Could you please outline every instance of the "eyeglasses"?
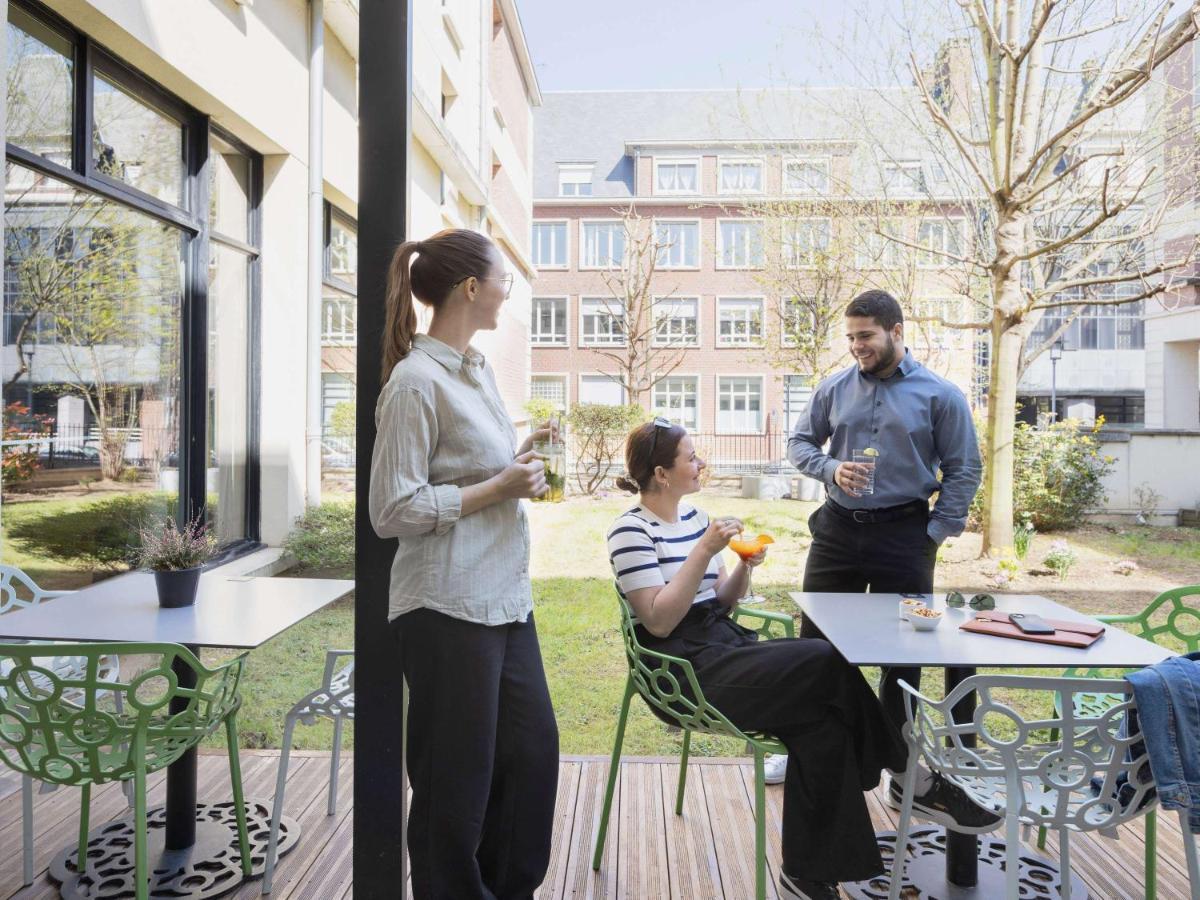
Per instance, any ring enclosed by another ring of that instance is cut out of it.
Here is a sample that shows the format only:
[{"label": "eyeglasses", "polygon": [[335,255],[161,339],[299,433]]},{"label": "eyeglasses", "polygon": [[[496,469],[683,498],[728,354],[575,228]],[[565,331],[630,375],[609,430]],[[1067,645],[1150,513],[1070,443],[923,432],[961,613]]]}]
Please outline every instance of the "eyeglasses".
[{"label": "eyeglasses", "polygon": [[464,282],[471,277],[475,277],[479,280],[485,280],[494,281],[503,285],[504,295],[506,299],[510,296],[514,280],[513,273],[504,273],[506,274],[498,278],[487,276],[483,277],[475,276],[468,276],[454,283],[451,287],[456,287]]},{"label": "eyeglasses", "polygon": [[965,604],[976,610],[991,610],[996,608],[996,600],[992,595],[984,593],[976,594],[968,601],[963,594],[957,591],[950,591],[946,597],[946,604],[950,607],[961,607]]},{"label": "eyeglasses", "polygon": [[669,429],[673,426],[670,420],[664,417],[658,416],[653,421],[654,429],[651,446],[650,455],[652,461],[655,450],[657,439],[659,433],[659,429]]}]

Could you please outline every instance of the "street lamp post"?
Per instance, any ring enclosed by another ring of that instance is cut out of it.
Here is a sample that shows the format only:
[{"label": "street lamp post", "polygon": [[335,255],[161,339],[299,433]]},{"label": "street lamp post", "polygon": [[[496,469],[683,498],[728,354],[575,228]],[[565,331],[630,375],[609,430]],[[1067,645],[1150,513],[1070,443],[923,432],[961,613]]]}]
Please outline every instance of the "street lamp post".
[{"label": "street lamp post", "polygon": [[1058,361],[1062,358],[1064,348],[1064,344],[1061,337],[1052,343],[1050,348],[1051,372],[1050,421],[1056,421],[1057,417],[1056,376],[1056,369]]}]

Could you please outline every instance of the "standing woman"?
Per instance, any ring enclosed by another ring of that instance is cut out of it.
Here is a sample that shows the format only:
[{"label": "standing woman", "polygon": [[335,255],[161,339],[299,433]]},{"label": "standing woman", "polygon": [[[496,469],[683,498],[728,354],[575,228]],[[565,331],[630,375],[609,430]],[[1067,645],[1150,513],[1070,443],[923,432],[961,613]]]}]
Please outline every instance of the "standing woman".
[{"label": "standing woman", "polygon": [[[407,833],[414,897],[461,900],[531,898],[548,868],[558,765],[558,736],[534,625],[529,567],[529,532],[522,500],[546,492],[543,463],[531,450],[532,442],[549,434],[548,428],[535,432],[521,444],[499,396],[492,369],[469,343],[477,330],[494,330],[512,282],[498,248],[487,238],[470,230],[450,229],[423,241],[405,242],[395,251],[388,275],[381,392],[375,414],[378,433],[371,468],[370,519],[379,536],[399,538],[390,580],[389,621],[400,642],[403,672],[409,687],[407,766],[413,794]],[[413,296],[434,310],[428,334],[418,334]]]}]

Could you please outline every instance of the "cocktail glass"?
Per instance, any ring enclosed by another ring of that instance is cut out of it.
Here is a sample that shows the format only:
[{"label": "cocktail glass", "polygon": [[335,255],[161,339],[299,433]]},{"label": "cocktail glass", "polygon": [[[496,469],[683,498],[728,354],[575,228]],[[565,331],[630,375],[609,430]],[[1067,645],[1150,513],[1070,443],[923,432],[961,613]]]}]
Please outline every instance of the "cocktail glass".
[{"label": "cocktail glass", "polygon": [[[752,539],[740,538],[731,540],[728,546],[744,561],[758,554],[766,545],[774,543],[773,538],[763,533]],[[759,603],[765,600],[764,596],[754,594],[752,588],[752,567],[747,566],[747,584],[746,595],[738,601],[743,604]]]}]

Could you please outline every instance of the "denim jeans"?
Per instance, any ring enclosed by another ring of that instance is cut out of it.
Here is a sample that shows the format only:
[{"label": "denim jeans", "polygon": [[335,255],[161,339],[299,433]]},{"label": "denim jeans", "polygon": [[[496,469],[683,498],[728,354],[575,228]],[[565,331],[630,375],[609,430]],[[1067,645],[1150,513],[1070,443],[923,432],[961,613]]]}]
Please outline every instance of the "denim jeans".
[{"label": "denim jeans", "polygon": [[1156,665],[1130,673],[1126,677],[1133,687],[1140,721],[1160,802],[1166,810],[1187,809],[1190,831],[1200,835],[1200,652],[1185,656],[1174,657]]}]

